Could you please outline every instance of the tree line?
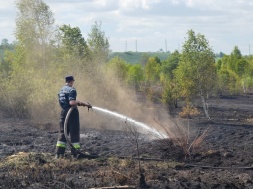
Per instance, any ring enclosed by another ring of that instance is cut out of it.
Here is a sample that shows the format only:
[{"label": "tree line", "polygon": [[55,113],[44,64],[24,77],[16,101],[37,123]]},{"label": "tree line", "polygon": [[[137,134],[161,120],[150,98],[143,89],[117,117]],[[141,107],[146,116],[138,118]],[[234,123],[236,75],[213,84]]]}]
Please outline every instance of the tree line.
[{"label": "tree line", "polygon": [[230,55],[224,54],[221,59],[216,60],[216,57],[205,36],[201,34],[196,34],[193,30],[189,30],[181,52],[175,50],[165,61],[161,61],[156,57],[150,57],[146,59],[146,61],[139,64],[132,65],[116,57],[107,64],[113,70],[119,79],[138,90],[145,91],[150,98],[157,99],[169,105],[170,108],[174,108],[178,107],[178,101],[183,99],[185,108],[189,111],[193,111],[195,106],[194,101],[199,98],[202,103],[203,110],[206,117],[210,118],[208,110],[210,96],[248,94],[252,92],[253,84],[253,56],[243,56],[236,45]]},{"label": "tree line", "polygon": [[232,94],[246,94],[250,92],[253,86],[253,56],[242,56],[240,51],[236,45],[230,55],[222,54],[222,58],[216,60],[213,51],[204,35],[196,34],[193,30],[189,30],[181,52],[175,50],[166,60],[162,61],[157,57],[149,57],[144,54],[141,62],[137,64],[131,64],[118,57],[108,60],[110,49],[109,41],[102,29],[102,22],[95,22],[85,40],[80,29],[66,24],[55,27],[53,15],[49,6],[41,0],[16,0],[16,4],[18,11],[15,34],[16,42],[10,45],[7,40],[2,41],[1,48],[4,47],[5,53],[0,62],[0,79],[2,84],[0,93],[1,107],[5,114],[20,117],[30,117],[55,115],[57,103],[55,97],[62,82],[58,79],[70,73],[76,76],[86,88],[81,89],[81,93],[86,93],[88,97],[103,101],[105,97],[116,98],[116,84],[126,89],[136,91],[143,91],[150,99],[162,101],[172,108],[178,106],[178,99],[184,99],[184,106],[190,109],[194,108],[194,101],[197,97],[201,100],[206,117],[210,118],[208,110],[208,98],[213,95]]}]

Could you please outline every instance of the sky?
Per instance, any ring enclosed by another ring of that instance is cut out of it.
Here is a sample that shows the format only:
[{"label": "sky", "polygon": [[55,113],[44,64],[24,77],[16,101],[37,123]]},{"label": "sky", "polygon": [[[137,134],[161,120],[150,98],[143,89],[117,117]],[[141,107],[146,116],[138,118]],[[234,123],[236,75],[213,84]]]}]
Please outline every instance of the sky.
[{"label": "sky", "polygon": [[[243,55],[253,54],[253,0],[43,0],[54,14],[55,24],[59,26],[63,24],[69,25],[72,27],[79,27],[85,40],[93,25],[97,22],[102,22],[101,30],[105,32],[105,36],[109,39],[110,49],[114,52],[136,51],[141,52],[154,52],[162,50],[172,52],[176,50],[181,50],[183,44],[188,37],[187,32],[192,29],[196,34],[201,33],[209,42],[209,44],[215,53],[222,52],[229,55],[237,45]],[[7,38],[10,43],[15,40],[14,31],[15,33],[15,22],[17,10],[15,4],[15,0],[0,0],[0,40]]]}]

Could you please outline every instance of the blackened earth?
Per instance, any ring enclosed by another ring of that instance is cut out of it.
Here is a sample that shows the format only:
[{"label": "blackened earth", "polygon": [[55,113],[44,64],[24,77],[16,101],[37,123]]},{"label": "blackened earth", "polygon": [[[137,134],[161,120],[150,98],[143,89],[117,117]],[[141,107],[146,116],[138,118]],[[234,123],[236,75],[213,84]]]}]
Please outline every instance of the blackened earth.
[{"label": "blackened earth", "polygon": [[[189,119],[193,131],[203,132],[210,127],[206,137],[197,147],[192,150],[190,155],[186,155],[180,146],[167,139],[150,139],[144,135],[137,136],[140,161],[137,157],[136,137],[123,131],[82,128],[81,146],[83,150],[101,155],[96,159],[72,159],[68,147],[65,157],[60,159],[54,159],[54,154],[57,135],[58,125],[34,123],[28,120],[19,120],[1,117],[0,128],[0,188],[60,188],[99,188],[126,186],[123,188],[168,188],[175,189],[179,188],[194,189],[225,189],[242,188],[253,189],[253,96],[223,96],[210,102],[210,110],[211,120],[205,119],[203,115],[196,116]],[[176,108],[172,113],[176,116],[176,111],[182,111]],[[141,172],[144,176],[140,180]]]}]

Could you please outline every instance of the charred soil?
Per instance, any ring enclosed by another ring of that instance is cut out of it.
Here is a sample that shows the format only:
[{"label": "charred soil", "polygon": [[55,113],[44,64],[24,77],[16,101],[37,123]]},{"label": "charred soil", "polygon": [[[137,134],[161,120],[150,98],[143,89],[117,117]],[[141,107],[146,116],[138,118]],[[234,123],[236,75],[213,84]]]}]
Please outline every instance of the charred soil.
[{"label": "charred soil", "polygon": [[[28,120],[20,120],[1,117],[0,130],[0,188],[28,188],[32,189],[43,188],[137,188],[168,188],[175,189],[179,188],[196,189],[206,188],[210,189],[241,188],[253,189],[253,114],[252,110],[253,104],[253,96],[223,96],[210,100],[210,110],[211,120],[206,120],[202,114],[185,120],[190,122],[192,134],[203,131],[209,126],[208,134],[198,147],[192,150],[190,155],[186,156],[181,148],[168,139],[150,139],[141,134],[138,138],[139,151],[140,155],[138,160],[135,140],[123,131],[81,128],[81,146],[86,151],[99,154],[99,159],[72,159],[68,147],[65,157],[60,159],[54,159],[54,154],[57,137],[58,125],[34,123]],[[181,108],[173,110],[175,115]]]}]

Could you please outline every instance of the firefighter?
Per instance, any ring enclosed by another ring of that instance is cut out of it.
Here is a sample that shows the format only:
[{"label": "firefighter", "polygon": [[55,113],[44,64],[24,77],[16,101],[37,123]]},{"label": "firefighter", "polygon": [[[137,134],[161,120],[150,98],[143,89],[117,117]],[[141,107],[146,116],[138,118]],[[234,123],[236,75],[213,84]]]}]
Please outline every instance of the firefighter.
[{"label": "firefighter", "polygon": [[55,158],[59,158],[64,156],[65,151],[67,143],[64,133],[64,125],[65,119],[69,109],[73,106],[74,106],[74,108],[69,117],[67,128],[68,133],[70,136],[70,140],[71,142],[75,149],[73,149],[71,149],[71,153],[72,157],[77,158],[78,156],[76,149],[80,149],[80,131],[79,112],[77,106],[87,106],[88,108],[92,108],[92,106],[83,102],[76,100],[77,94],[76,90],[73,86],[75,81],[73,76],[66,76],[65,79],[66,83],[61,89],[58,95],[60,105],[62,110],[61,109],[60,120],[60,129],[58,134],[58,138],[56,146],[56,154]]}]

